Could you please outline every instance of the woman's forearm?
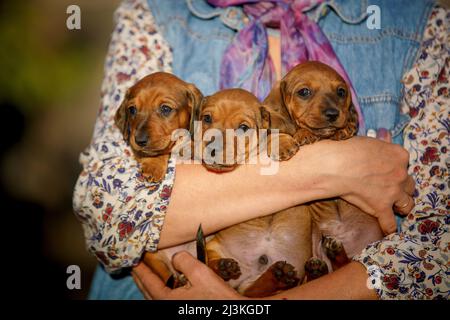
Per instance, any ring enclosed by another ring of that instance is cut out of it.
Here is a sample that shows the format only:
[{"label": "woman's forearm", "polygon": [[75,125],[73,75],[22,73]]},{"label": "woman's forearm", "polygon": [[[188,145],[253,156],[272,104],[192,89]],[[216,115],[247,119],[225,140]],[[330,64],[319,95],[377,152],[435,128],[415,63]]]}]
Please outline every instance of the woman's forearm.
[{"label": "woman's forearm", "polygon": [[176,177],[158,248],[164,248],[176,245],[193,239],[200,222],[206,235],[238,223],[266,215],[303,203],[328,196],[325,191],[329,189],[328,182],[321,176],[321,170],[315,169],[310,154],[314,148],[307,147],[288,162],[280,162],[278,172],[273,175],[262,175],[260,172],[262,165],[242,165],[232,172],[217,174],[206,170],[201,164],[181,164],[176,166]]},{"label": "woman's forearm", "polygon": [[351,262],[351,263],[336,271],[319,278],[313,281],[267,298],[276,300],[283,299],[291,299],[296,300],[303,299],[316,300],[314,299],[327,300],[337,299],[341,300],[344,299],[348,300],[353,299],[379,299],[374,289],[369,288],[367,284],[368,277],[366,268],[358,262]]},{"label": "woman's forearm", "polygon": [[[210,173],[200,165],[177,165],[176,177],[159,244],[160,249],[176,245],[193,240],[200,222],[205,233],[209,234],[229,226],[258,217],[274,213],[281,210],[310,201],[333,197],[341,197],[378,219],[381,227],[386,234],[394,232],[397,228],[391,206],[397,201],[405,201],[414,190],[414,183],[407,173],[408,153],[401,147],[375,139],[358,137],[343,141],[334,141],[326,140],[302,147],[298,153],[289,161],[279,162],[279,171],[272,175],[262,175],[260,171],[263,165],[241,165],[235,171],[221,174]],[[402,208],[400,213],[408,213],[412,207],[408,206]]]}]

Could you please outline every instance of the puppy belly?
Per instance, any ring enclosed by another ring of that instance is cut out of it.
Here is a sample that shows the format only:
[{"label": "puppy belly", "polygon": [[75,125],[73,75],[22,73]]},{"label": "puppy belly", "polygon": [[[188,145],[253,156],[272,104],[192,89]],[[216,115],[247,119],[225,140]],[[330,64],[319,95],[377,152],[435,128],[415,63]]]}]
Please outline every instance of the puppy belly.
[{"label": "puppy belly", "polygon": [[242,293],[249,286],[276,261],[285,261],[294,266],[300,279],[304,278],[304,264],[311,256],[311,221],[309,212],[302,207],[296,207],[282,211],[270,216],[249,221],[224,230],[217,234],[215,239],[208,246],[208,250],[214,250],[223,258],[232,258],[238,262],[242,273],[238,279],[229,281],[230,285]]},{"label": "puppy belly", "polygon": [[[383,238],[383,234],[376,219],[343,200],[337,200],[336,205],[337,211],[336,215],[328,216],[330,217],[323,216],[316,222],[321,235],[328,236],[333,238],[342,243],[346,251],[348,257],[351,258],[360,253],[367,245]],[[321,249],[316,250],[320,251]]]}]

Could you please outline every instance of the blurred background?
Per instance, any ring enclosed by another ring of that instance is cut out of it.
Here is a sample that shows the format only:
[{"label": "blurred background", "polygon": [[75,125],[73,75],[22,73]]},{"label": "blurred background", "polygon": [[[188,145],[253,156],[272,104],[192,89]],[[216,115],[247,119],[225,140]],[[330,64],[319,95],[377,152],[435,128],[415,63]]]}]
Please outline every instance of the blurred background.
[{"label": "blurred background", "polygon": [[[0,96],[1,112],[0,205],[2,217],[6,217],[3,265],[10,271],[3,276],[11,286],[10,291],[13,296],[46,299],[82,299],[86,297],[96,260],[86,251],[81,226],[72,212],[72,194],[74,185],[81,168],[78,163],[78,154],[89,144],[100,100],[100,87],[103,74],[103,64],[113,26],[113,12],[121,0],[35,0],[23,1],[0,1]],[[68,290],[66,286],[66,267],[73,264],[79,265],[82,272],[82,290]],[[67,6],[75,4],[81,8],[81,30],[68,30],[66,26]]]}]

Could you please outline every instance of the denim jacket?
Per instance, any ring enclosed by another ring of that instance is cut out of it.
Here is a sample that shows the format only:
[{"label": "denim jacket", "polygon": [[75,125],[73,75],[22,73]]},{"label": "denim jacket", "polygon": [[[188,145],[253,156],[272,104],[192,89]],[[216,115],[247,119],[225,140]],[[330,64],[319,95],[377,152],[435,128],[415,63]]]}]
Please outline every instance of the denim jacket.
[{"label": "denim jacket", "polygon": [[[404,73],[411,68],[421,43],[422,34],[434,1],[428,0],[396,0],[396,6],[389,5],[393,0],[346,0],[330,0],[307,12],[308,16],[318,22],[331,44],[354,85],[365,120],[365,127],[376,131],[380,129],[388,130],[396,143],[402,143],[402,130],[409,121],[409,116],[400,113],[400,104],[403,86],[401,80]],[[235,35],[248,21],[241,7],[215,8],[211,6],[204,0],[173,0],[167,1],[147,0],[160,31],[173,50],[173,73],[185,80],[196,84],[205,95],[210,95],[219,90],[220,65],[223,53]],[[378,5],[381,11],[381,29],[369,29],[366,24],[368,5]]]}]

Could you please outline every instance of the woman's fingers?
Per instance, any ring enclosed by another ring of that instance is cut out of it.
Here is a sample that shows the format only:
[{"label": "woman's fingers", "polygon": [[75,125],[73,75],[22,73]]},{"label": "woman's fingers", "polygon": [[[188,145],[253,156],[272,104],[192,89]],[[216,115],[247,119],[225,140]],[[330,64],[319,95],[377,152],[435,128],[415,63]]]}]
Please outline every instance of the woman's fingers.
[{"label": "woman's fingers", "polygon": [[413,196],[413,195],[415,191],[415,181],[412,176],[408,176],[406,181],[405,184],[405,191],[408,195]]},{"label": "woman's fingers", "polygon": [[148,299],[152,298],[159,299],[165,299],[168,293],[168,289],[160,278],[154,273],[151,270],[148,266],[141,262],[137,266],[132,269],[132,275],[139,289],[143,292],[144,296]]},{"label": "woman's fingers", "polygon": [[144,296],[144,298],[148,300],[151,299],[152,299],[148,292],[147,291],[144,287],[141,281],[137,275],[132,271],[131,274],[138,288]]},{"label": "woman's fingers", "polygon": [[395,217],[391,209],[386,209],[386,210],[382,212],[377,216],[378,222],[381,228],[385,235],[391,234],[397,231],[397,224],[395,218]]},{"label": "woman's fingers", "polygon": [[177,270],[185,275],[192,283],[196,283],[204,274],[204,272],[209,272],[208,268],[202,263],[186,251],[180,251],[173,256],[172,261],[173,265]]},{"label": "woman's fingers", "polygon": [[414,206],[415,205],[414,200],[411,196],[406,193],[404,193],[401,199],[401,200],[396,201],[394,204],[394,208],[396,212],[401,214],[406,215],[410,213]]}]

